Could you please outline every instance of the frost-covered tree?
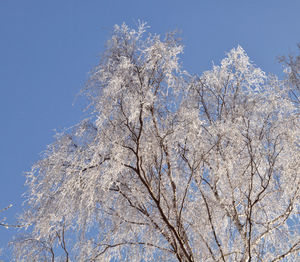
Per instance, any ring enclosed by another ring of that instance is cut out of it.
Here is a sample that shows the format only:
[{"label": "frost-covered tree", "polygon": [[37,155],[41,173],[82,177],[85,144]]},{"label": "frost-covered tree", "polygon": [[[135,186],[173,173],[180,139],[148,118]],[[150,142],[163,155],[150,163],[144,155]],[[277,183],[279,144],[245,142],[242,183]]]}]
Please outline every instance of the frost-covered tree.
[{"label": "frost-covered tree", "polygon": [[298,45],[298,49],[299,53],[297,56],[291,55],[287,57],[283,56],[279,58],[279,61],[285,64],[286,67],[285,70],[287,74],[288,81],[291,97],[293,101],[299,105],[300,103],[300,42]]},{"label": "frost-covered tree", "polygon": [[279,261],[283,259],[294,261],[300,254],[299,208],[300,190],[299,113],[283,85],[276,77],[267,75],[251,63],[241,46],[231,50],[221,64],[198,76],[193,76],[182,70],[177,59],[183,49],[173,34],[167,34],[163,41],[158,35],[145,35],[146,27],[142,23],[136,31],[124,25],[114,27],[114,32],[100,63],[95,69],[82,93],[86,95],[90,102],[91,117],[62,134],[58,134],[55,142],[49,146],[38,163],[34,165],[27,178],[28,192],[28,210],[23,214],[21,222],[32,227],[14,242],[16,261]]}]

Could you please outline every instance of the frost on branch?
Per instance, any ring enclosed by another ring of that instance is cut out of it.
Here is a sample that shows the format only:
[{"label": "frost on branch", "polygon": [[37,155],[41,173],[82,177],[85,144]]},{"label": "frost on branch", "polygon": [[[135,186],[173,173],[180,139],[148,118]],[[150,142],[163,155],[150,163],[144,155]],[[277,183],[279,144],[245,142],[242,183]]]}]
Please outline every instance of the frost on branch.
[{"label": "frost on branch", "polygon": [[40,161],[35,165],[27,177],[29,210],[22,217],[24,223],[33,225],[27,234],[18,237],[14,244],[17,261],[232,261],[278,261],[283,258],[294,260],[299,254],[300,243],[299,228],[299,122],[295,107],[279,80],[273,76],[269,76],[253,65],[241,47],[231,50],[221,64],[199,76],[191,76],[181,70],[177,59],[183,48],[173,34],[168,34],[163,41],[158,35],[145,34],[146,26],[142,23],[136,31],[124,25],[115,27],[114,32],[100,63],[95,69],[83,93],[89,98],[92,114],[90,119],[84,121],[63,134],[57,135],[56,141],[48,147]]},{"label": "frost on branch", "polygon": [[[291,55],[287,56],[289,57],[283,57],[285,56],[280,57],[279,60],[281,62],[285,65],[285,69],[284,70],[287,76],[287,88],[288,88],[290,92],[290,96],[293,102],[297,104],[299,110],[300,98],[300,52],[297,56]],[[300,50],[300,42],[298,45],[298,53]]]},{"label": "frost on branch", "polygon": [[[27,225],[15,224],[11,224],[6,222],[6,217],[1,217],[0,220],[0,228],[3,227],[7,229],[12,228],[21,228],[26,226]],[[0,210],[0,215],[3,211],[4,212],[13,206],[11,203],[10,205]]]}]

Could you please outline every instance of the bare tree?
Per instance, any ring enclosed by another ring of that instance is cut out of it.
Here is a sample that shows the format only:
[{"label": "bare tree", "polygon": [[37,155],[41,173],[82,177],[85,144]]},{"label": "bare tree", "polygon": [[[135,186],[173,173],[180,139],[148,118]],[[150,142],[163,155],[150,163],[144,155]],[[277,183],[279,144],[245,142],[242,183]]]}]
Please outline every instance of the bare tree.
[{"label": "bare tree", "polygon": [[95,69],[83,93],[90,99],[91,117],[64,133],[57,135],[56,141],[48,147],[42,158],[28,175],[27,183],[29,187],[28,202],[29,210],[23,216],[23,223],[32,225],[30,232],[15,242],[16,261],[221,261],[278,261],[284,258],[294,261],[300,255],[299,214],[300,159],[299,148],[299,120],[295,106],[290,100],[283,83],[274,76],[266,76],[264,72],[252,65],[241,46],[231,50],[221,64],[199,76],[191,76],[178,66],[178,56],[182,51],[182,47],[173,34],[168,34],[163,41],[158,35],[145,35],[145,25],[141,24],[136,31],[124,25],[114,27],[114,32],[100,63]]}]

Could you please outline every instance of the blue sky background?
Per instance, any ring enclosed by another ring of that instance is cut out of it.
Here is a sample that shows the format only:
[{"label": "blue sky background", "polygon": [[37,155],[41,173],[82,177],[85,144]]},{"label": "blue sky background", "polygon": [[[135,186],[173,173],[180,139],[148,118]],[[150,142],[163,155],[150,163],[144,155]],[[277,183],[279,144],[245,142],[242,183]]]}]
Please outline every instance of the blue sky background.
[{"label": "blue sky background", "polygon": [[[192,73],[199,73],[211,68],[212,62],[218,64],[228,51],[239,44],[244,48],[254,63],[268,73],[274,73],[282,77],[282,66],[277,63],[276,56],[288,54],[296,50],[296,45],[300,40],[300,0],[147,0],[48,0],[0,0],[0,165],[0,209],[11,204],[15,205],[4,213],[0,213],[0,218],[6,215],[8,223],[16,223],[16,214],[22,211],[23,194],[26,190],[24,172],[30,170],[31,165],[39,159],[39,154],[53,141],[54,129],[59,131],[66,127],[70,127],[86,117],[86,113],[82,112],[84,101],[75,97],[87,79],[88,73],[98,62],[106,41],[110,36],[113,25],[125,22],[131,26],[135,25],[139,19],[149,22],[151,32],[163,34],[176,29],[180,31],[185,49],[182,62],[184,68]],[[0,228],[0,246],[4,250],[0,260],[10,261],[6,245],[17,230]]]}]

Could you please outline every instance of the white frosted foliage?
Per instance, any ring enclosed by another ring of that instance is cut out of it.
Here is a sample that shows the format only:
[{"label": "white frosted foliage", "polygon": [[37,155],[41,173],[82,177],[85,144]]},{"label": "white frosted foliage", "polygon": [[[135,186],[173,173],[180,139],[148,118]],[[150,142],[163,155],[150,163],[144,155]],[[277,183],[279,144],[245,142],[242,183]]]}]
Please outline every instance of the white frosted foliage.
[{"label": "white frosted foliage", "polygon": [[22,215],[22,224],[30,225],[29,229],[14,242],[16,261],[25,261],[278,261],[284,258],[295,262],[300,250],[299,200],[300,196],[299,110],[290,98],[282,82],[273,76],[268,76],[260,69],[254,66],[240,45],[230,51],[220,64],[198,76],[192,76],[181,69],[178,57],[184,49],[172,33],[163,39],[157,35],[146,34],[146,25],[141,23],[136,31],[124,24],[114,28],[114,32],[100,63],[95,69],[82,93],[86,95],[90,102],[91,117],[62,134],[58,134],[54,143],[49,146],[38,163],[34,165],[27,178],[29,209]]}]

